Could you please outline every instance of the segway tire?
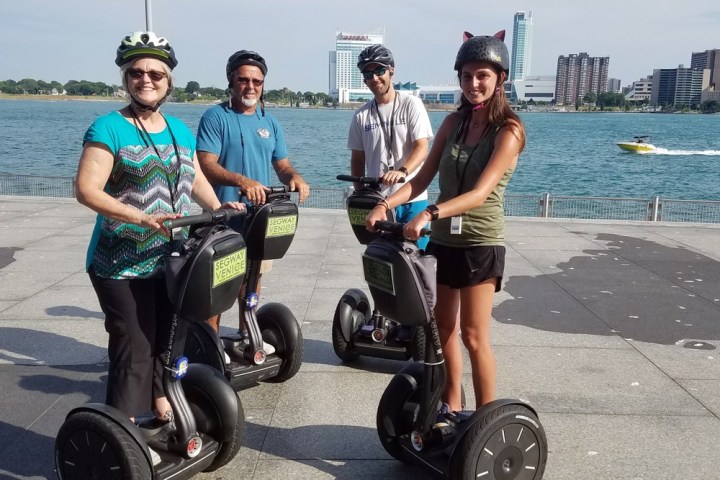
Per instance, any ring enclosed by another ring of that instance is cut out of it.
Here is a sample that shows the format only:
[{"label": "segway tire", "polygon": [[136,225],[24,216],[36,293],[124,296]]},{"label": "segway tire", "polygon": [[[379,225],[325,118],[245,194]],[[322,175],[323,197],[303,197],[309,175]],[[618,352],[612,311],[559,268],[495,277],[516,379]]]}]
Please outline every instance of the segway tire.
[{"label": "segway tire", "polygon": [[84,411],[76,413],[67,418],[59,430],[55,443],[55,465],[59,480],[90,480],[100,478],[104,480],[148,480],[152,478],[152,468],[140,445],[121,427],[110,419],[102,415]]},{"label": "segway tire", "polygon": [[278,375],[262,380],[269,383],[282,383],[294,377],[301,367],[304,353],[304,340],[300,326],[291,311],[287,306],[277,303],[271,303],[262,306],[257,313],[257,320],[264,341],[272,345],[276,350],[275,354],[283,360]]},{"label": "segway tire", "polygon": [[547,459],[547,442],[545,433],[537,417],[527,408],[521,405],[507,405],[492,410],[483,418],[470,427],[458,444],[451,460],[451,478],[459,480],[473,480],[481,478],[510,480],[514,479],[537,480],[542,479]]},{"label": "segway tire", "polygon": [[414,361],[419,362],[424,359],[425,347],[425,342],[426,342],[424,329],[421,327],[414,327],[413,331],[413,335],[410,344],[411,356]]},{"label": "segway tire", "polygon": [[343,295],[339,301],[334,314],[331,337],[334,351],[337,357],[344,362],[349,363],[355,361],[359,356],[350,342],[345,337],[342,331],[342,325],[344,321],[350,321],[353,326],[353,334],[358,327],[367,323],[371,316],[371,310],[368,299],[365,293],[361,290],[352,288]]},{"label": "segway tire", "polygon": [[203,471],[207,472],[214,471],[228,464],[237,454],[240,450],[243,442],[245,426],[245,417],[243,408],[241,402],[238,400],[238,413],[233,435],[232,439],[228,441],[222,442],[219,450],[210,466]]},{"label": "segway tire", "polygon": [[409,434],[413,429],[413,419],[419,406],[422,388],[423,370],[423,365],[419,363],[414,363],[408,365],[392,378],[381,398],[377,409],[376,425],[379,438],[386,452],[396,459],[406,463],[411,463],[403,452],[399,439],[403,435]]}]

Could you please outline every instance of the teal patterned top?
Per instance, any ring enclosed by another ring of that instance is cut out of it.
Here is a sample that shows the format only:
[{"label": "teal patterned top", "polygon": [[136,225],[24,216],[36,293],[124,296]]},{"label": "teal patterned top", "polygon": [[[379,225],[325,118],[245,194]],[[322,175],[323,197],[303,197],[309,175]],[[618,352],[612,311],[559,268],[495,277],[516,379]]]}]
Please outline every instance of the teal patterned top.
[{"label": "teal patterned top", "polygon": [[[111,196],[148,214],[189,213],[192,200],[191,195],[195,171],[193,160],[195,149],[195,139],[190,130],[178,119],[166,116],[169,127],[158,133],[149,133],[152,142],[148,142],[142,131],[116,111],[98,118],[89,128],[84,137],[84,142],[95,142],[105,144],[115,156],[114,165],[104,190]],[[97,276],[114,279],[153,278],[162,276],[164,272],[163,257],[173,251],[177,246],[165,233],[121,222],[98,215],[87,254],[86,269],[92,268]],[[177,145],[177,156],[173,142],[173,135]]]}]

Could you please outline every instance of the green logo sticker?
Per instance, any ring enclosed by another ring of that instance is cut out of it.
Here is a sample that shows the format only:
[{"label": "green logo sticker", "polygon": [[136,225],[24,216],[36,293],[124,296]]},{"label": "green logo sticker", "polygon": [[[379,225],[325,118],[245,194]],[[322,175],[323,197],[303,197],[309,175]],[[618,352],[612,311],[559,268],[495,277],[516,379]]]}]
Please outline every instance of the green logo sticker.
[{"label": "green logo sticker", "polygon": [[220,285],[243,275],[246,271],[246,248],[242,248],[242,249],[213,261],[213,280],[212,289]]},{"label": "green logo sticker", "polygon": [[392,264],[363,254],[363,266],[365,279],[369,285],[389,293],[395,295],[393,279],[393,268]]},{"label": "green logo sticker", "polygon": [[349,220],[351,225],[356,225],[360,226],[365,225],[365,219],[371,210],[367,209],[349,208],[348,211]]},{"label": "green logo sticker", "polygon": [[268,219],[268,222],[266,234],[266,238],[294,235],[297,224],[297,215],[289,215],[287,216],[273,217]]}]

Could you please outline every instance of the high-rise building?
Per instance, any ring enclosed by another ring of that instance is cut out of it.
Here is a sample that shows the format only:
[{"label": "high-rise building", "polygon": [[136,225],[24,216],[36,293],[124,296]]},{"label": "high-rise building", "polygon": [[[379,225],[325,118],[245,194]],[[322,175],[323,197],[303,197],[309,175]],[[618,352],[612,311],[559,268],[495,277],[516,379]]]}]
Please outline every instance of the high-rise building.
[{"label": "high-rise building", "polygon": [[531,11],[527,13],[521,11],[514,14],[512,47],[509,80],[524,80],[526,76],[530,73],[532,42],[533,24]]},{"label": "high-rise building", "polygon": [[515,86],[517,82],[522,82],[530,72],[531,55],[532,47],[532,36],[533,24],[531,11],[527,13],[521,11],[514,15],[513,27],[512,48],[510,59],[510,69],[508,82],[507,84],[510,88],[510,100],[514,103],[527,99],[521,98]]},{"label": "high-rise building", "polygon": [[609,57],[590,57],[585,51],[578,54],[570,54],[566,57],[562,55],[558,57],[555,96],[556,105],[572,105],[583,99],[588,92],[598,95],[607,91],[607,85],[609,62]]},{"label": "high-rise building", "polygon": [[710,76],[710,69],[686,68],[681,64],[677,69],[655,69],[652,78],[652,88],[650,100],[650,105],[662,107],[691,106],[701,104],[701,93],[708,88]]},{"label": "high-rise building", "polygon": [[384,33],[352,34],[345,32],[336,32],[335,50],[329,52],[329,95],[339,99],[342,104],[349,100],[347,92],[351,90],[364,91],[373,96],[365,84],[357,66],[358,55],[368,46],[383,43]]},{"label": "high-rise building", "polygon": [[607,80],[607,91],[610,92],[615,93],[619,93],[621,90],[621,79],[611,78]]},{"label": "high-rise building", "polygon": [[701,52],[693,52],[691,58],[690,68],[703,70],[708,68],[710,71],[709,87],[715,91],[720,91],[720,49],[714,49]]}]

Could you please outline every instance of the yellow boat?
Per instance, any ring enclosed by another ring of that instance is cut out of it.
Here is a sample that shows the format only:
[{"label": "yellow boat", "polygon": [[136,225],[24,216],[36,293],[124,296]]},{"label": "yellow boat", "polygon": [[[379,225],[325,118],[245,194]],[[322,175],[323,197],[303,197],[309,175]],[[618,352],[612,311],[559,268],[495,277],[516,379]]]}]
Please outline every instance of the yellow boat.
[{"label": "yellow boat", "polygon": [[655,151],[656,147],[645,140],[649,137],[647,136],[633,136],[634,140],[626,142],[618,142],[617,146],[623,150],[635,153],[647,153]]}]

